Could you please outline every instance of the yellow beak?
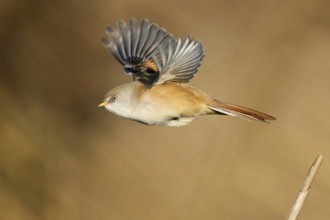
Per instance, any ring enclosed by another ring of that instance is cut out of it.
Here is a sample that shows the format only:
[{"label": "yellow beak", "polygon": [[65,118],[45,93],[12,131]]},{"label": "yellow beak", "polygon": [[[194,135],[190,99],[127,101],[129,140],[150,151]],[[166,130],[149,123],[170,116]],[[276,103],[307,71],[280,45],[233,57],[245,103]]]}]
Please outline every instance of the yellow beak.
[{"label": "yellow beak", "polygon": [[99,107],[106,106],[108,103],[105,101],[101,103],[97,106]]}]

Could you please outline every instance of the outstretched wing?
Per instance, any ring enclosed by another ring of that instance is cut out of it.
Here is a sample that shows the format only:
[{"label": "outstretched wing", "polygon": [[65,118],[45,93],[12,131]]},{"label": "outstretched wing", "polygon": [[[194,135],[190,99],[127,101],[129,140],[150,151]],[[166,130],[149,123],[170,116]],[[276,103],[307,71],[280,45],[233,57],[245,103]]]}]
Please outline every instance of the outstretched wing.
[{"label": "outstretched wing", "polygon": [[156,65],[160,74],[158,81],[154,84],[160,84],[169,81],[184,83],[188,82],[189,80],[193,78],[199,67],[204,56],[202,45],[202,42],[192,39],[188,36],[184,43],[181,38],[181,37],[176,41],[172,39],[168,39],[161,44],[158,48],[159,53],[154,54],[152,58]]},{"label": "outstretched wing", "polygon": [[121,20],[117,22],[117,30],[111,27],[107,27],[106,30],[107,35],[109,36],[111,40],[110,42],[106,39],[102,37],[102,42],[107,49],[124,67],[124,71],[129,75],[133,74],[133,79],[136,80],[138,71],[137,66],[143,62],[151,60],[151,57],[157,52],[157,48],[165,39],[172,38],[166,31],[165,29],[159,28],[157,24],[149,24],[149,21],[147,19],[143,19],[140,28],[135,18],[131,18],[128,27],[125,21]]}]

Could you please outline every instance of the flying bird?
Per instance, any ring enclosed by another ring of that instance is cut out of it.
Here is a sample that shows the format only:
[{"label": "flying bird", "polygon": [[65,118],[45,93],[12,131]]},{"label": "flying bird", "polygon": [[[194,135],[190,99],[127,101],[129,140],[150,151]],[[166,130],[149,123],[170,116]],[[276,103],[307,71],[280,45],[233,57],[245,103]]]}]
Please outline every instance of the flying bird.
[{"label": "flying bird", "polygon": [[124,20],[117,21],[117,29],[112,27],[107,27],[106,32],[110,39],[110,41],[102,37],[102,42],[108,51],[123,65],[124,71],[127,75],[132,75],[133,81],[114,88],[106,94],[104,100],[99,106],[103,106],[111,112],[119,116],[149,125],[170,126],[183,126],[188,124],[201,115],[209,115],[213,114],[222,115],[228,115],[251,121],[259,121],[266,122],[276,119],[267,114],[254,110],[218,100],[203,92],[187,84],[194,76],[197,72],[204,55],[202,43],[188,36],[184,41],[181,37],[176,39],[164,29],[153,23],[151,24],[147,19],[143,19],[140,26],[135,18],[131,18],[128,26]]}]

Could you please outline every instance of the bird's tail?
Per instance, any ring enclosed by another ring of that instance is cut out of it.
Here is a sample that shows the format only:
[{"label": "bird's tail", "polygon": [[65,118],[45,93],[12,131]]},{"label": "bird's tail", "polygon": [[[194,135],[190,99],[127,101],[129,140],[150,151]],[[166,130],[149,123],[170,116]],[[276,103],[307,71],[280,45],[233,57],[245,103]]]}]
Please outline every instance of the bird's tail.
[{"label": "bird's tail", "polygon": [[268,120],[275,120],[276,118],[264,113],[251,109],[232,104],[227,103],[216,100],[214,100],[214,101],[211,105],[207,105],[207,107],[213,111],[213,113],[217,114],[221,114],[228,115],[244,119],[250,121],[257,121],[268,122]]}]

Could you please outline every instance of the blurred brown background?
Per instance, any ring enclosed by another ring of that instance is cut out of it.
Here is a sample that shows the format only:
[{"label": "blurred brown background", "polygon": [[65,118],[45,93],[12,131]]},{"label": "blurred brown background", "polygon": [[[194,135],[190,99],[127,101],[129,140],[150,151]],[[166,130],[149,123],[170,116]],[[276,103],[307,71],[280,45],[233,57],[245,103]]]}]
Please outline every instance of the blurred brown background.
[{"label": "blurred brown background", "polygon": [[[162,219],[284,219],[294,201],[307,172],[317,154],[324,154],[325,160],[318,174],[300,219],[330,219],[330,122],[329,118],[330,106],[329,96],[330,90],[330,2],[325,0],[289,1],[235,0],[207,1],[118,1],[76,1],[72,0],[46,1],[31,1],[5,0],[1,2],[0,17],[0,74],[0,219],[139,219],[143,220]],[[123,74],[122,67],[101,45],[100,38],[105,36],[104,29],[106,25],[114,25],[119,18],[127,20],[133,16],[140,20],[145,17],[165,28],[176,37],[190,35],[203,41],[206,56],[198,73],[191,84],[220,99],[256,109],[275,116],[279,119],[271,124],[253,123],[229,117],[210,116],[199,118],[188,126],[179,128],[150,127],[118,117],[97,106],[109,89],[132,79]]]}]

